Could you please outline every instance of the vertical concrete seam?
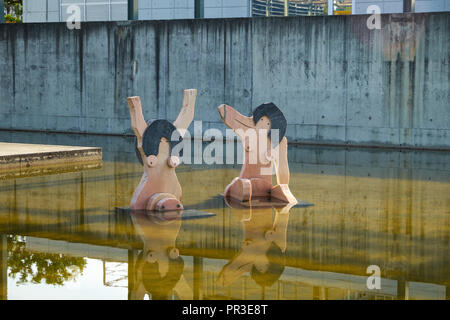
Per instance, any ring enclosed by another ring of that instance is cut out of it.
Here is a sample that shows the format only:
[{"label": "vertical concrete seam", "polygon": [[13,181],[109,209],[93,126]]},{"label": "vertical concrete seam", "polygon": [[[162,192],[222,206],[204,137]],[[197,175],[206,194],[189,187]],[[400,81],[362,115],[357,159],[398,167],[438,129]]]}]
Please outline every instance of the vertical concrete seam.
[{"label": "vertical concrete seam", "polygon": [[[349,143],[348,138],[348,105],[348,76],[349,78],[348,69],[348,64],[347,49],[348,41],[352,41],[347,39],[350,39],[348,38],[344,38],[345,40],[343,41],[344,45],[344,59],[343,63],[345,68],[344,87],[347,90],[344,90],[345,111],[344,128],[344,143],[348,144]],[[347,23],[348,19],[344,19],[344,34],[349,34],[349,24]]]},{"label": "vertical concrete seam", "polygon": [[159,22],[155,22],[157,23],[153,24],[154,28],[154,32],[155,36],[154,40],[155,60],[155,75],[156,95],[156,113],[157,117],[159,115],[160,105],[160,30],[161,32],[160,24]]},{"label": "vertical concrete seam", "polygon": [[[167,67],[166,77],[165,82],[166,80],[166,96],[168,93],[168,91],[170,87],[170,81],[169,83],[170,73],[170,31],[171,31],[169,22],[166,22],[167,33],[166,42],[167,47],[166,48],[166,69]],[[164,105],[164,118],[167,119],[167,109],[168,107],[167,102]]]},{"label": "vertical concrete seam", "polygon": [[[227,100],[227,88],[226,84],[227,62],[227,29],[228,25],[226,22],[222,25],[224,26],[223,30],[224,46],[224,52],[223,75],[223,99],[224,103],[229,104],[231,103]],[[230,98],[229,96],[228,99]]]},{"label": "vertical concrete seam", "polygon": [[79,66],[80,70],[79,71],[80,93],[80,112],[79,127],[81,131],[87,131],[87,129],[81,122],[84,116],[86,115],[85,108],[84,103],[85,105],[85,100],[83,96],[85,90],[84,89],[84,78],[83,80],[84,74],[83,70],[84,68],[84,51],[83,30],[85,29],[80,29],[79,32]]}]

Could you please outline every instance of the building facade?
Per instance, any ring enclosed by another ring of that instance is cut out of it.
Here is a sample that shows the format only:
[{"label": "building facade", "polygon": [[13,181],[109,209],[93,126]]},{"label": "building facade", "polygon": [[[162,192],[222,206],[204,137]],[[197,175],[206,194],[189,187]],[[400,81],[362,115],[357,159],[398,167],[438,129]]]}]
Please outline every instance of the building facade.
[{"label": "building facade", "polygon": [[421,12],[429,12],[450,11],[450,0],[353,0],[352,12],[355,14],[367,14],[369,6],[375,5],[380,8],[381,13],[386,13]]},{"label": "building facade", "polygon": [[[138,20],[192,19],[196,17],[209,18],[231,18],[261,16],[326,15],[325,9],[330,0],[138,0]],[[128,0],[23,0],[23,22],[58,22],[65,21],[74,12],[70,10],[73,5],[79,6],[81,21],[119,21],[128,19]],[[352,14],[362,14],[373,13],[368,8],[373,5],[377,5],[381,13],[427,12],[450,11],[450,0],[351,0]],[[336,10],[343,4],[350,3],[350,0],[334,0]],[[201,6],[201,12],[196,14],[196,4]]]},{"label": "building facade", "polygon": [[128,16],[128,0],[23,0],[23,23],[42,22],[59,22],[66,21],[69,16],[73,14],[72,5],[79,6],[81,21],[104,21],[127,20]]},{"label": "building facade", "polygon": [[[73,5],[79,6],[81,13],[81,21],[119,21],[128,19],[128,0],[23,0],[24,9],[23,12],[23,22],[58,22],[65,21],[73,12],[68,9]],[[195,19],[195,0],[138,0],[138,20],[144,20],[188,19]],[[207,18],[226,18],[247,17],[251,17],[251,4],[252,0],[202,0],[203,9],[202,12],[202,17]]]}]

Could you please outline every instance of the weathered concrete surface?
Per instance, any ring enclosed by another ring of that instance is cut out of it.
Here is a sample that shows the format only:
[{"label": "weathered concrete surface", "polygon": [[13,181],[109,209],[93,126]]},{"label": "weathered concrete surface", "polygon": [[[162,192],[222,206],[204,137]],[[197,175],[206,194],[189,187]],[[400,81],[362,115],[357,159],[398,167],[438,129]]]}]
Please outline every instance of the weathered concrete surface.
[{"label": "weathered concrete surface", "polygon": [[101,168],[102,152],[102,148],[48,145],[32,144],[6,143],[0,142],[0,179],[13,178],[42,174],[47,174],[51,172],[62,172],[75,171],[79,169]]},{"label": "weathered concrete surface", "polygon": [[147,119],[159,117],[174,120],[181,105],[183,88],[198,88],[198,95],[195,119],[203,121],[203,131],[209,128],[225,129],[216,110],[217,105],[226,102],[246,114],[261,103],[272,101],[284,110],[288,120],[288,138],[292,141],[322,143],[406,146],[425,148],[450,148],[450,12],[408,15],[382,15],[382,30],[369,30],[366,26],[367,16],[306,17],[214,20],[201,20],[83,23],[81,30],[68,30],[64,23],[11,25],[0,25],[0,128],[110,134],[131,134],[126,96],[141,95]]}]

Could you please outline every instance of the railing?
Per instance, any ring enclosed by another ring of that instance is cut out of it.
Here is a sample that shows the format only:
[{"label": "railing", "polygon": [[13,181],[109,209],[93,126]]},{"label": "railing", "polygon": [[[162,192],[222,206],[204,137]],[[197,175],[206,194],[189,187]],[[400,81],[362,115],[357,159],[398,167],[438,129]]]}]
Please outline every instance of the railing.
[{"label": "railing", "polygon": [[287,1],[281,0],[253,0],[252,5],[252,14],[254,17],[263,16],[300,16],[321,15],[325,15],[324,8],[327,0],[291,0]]},{"label": "railing", "polygon": [[[327,15],[328,11],[328,0],[257,0],[253,0],[252,9],[252,15],[256,17],[261,16],[300,16],[323,15]],[[338,15],[347,14],[351,14],[352,10],[352,0],[334,0],[334,14]]]}]

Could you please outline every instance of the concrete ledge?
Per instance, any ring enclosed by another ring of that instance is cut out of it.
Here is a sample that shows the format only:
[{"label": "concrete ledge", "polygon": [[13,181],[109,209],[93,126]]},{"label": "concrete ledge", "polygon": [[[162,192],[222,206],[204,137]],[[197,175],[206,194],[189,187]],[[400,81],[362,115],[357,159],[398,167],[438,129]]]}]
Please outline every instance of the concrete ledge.
[{"label": "concrete ledge", "polygon": [[27,144],[8,143],[0,142],[0,179],[15,177],[76,171],[86,169],[98,168],[101,167],[102,157],[102,149],[94,147],[59,146],[53,145]]}]

